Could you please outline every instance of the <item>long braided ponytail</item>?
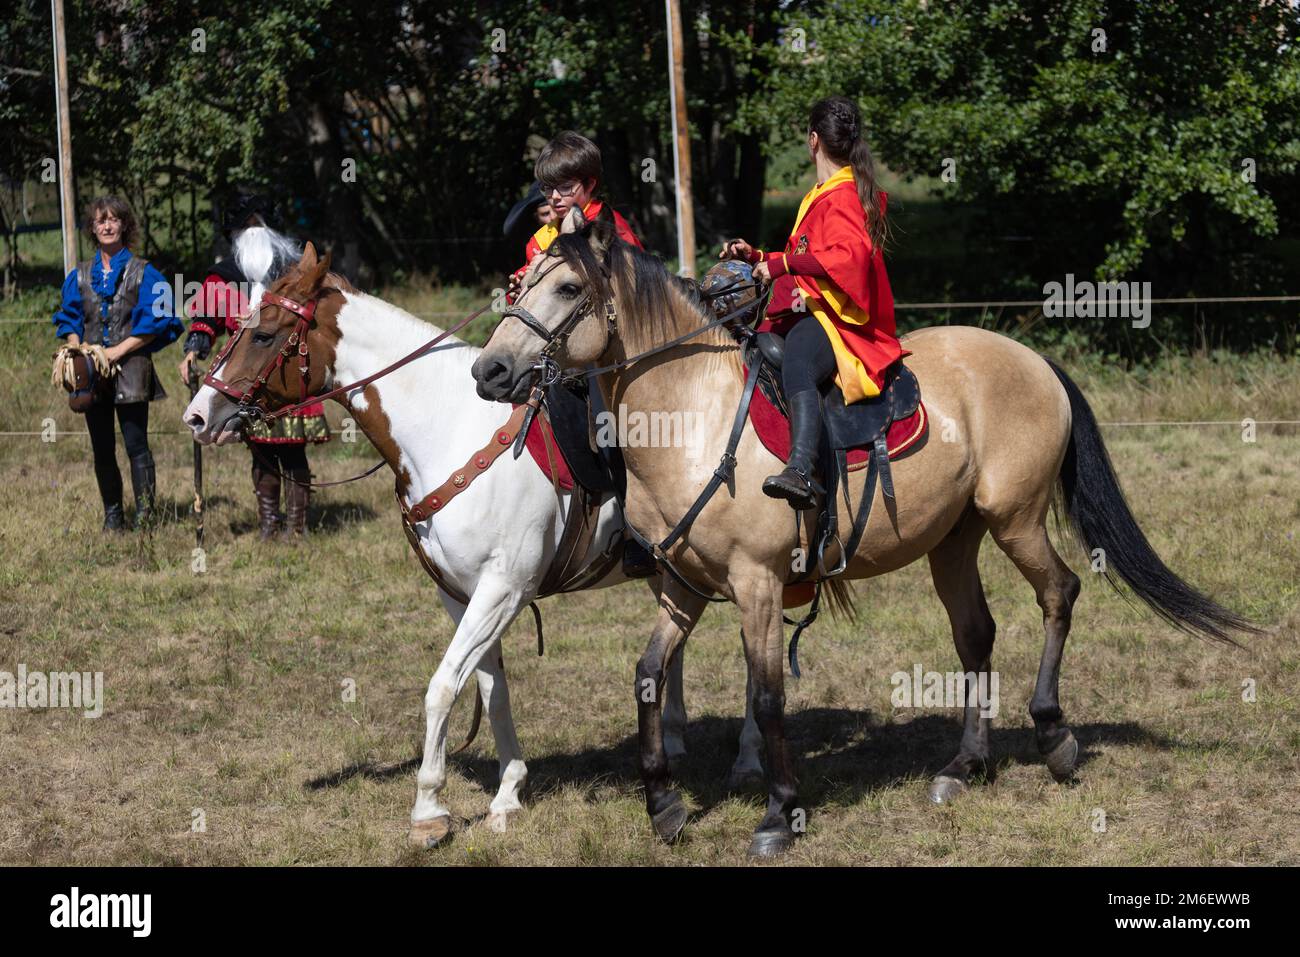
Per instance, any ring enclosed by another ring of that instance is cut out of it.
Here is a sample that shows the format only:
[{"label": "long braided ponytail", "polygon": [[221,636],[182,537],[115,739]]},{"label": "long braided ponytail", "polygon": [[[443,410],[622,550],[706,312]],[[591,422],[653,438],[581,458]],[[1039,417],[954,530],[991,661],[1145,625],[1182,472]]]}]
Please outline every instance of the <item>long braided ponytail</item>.
[{"label": "long braided ponytail", "polygon": [[875,249],[883,251],[889,233],[880,190],[877,184],[873,154],[861,132],[861,116],[858,106],[850,99],[839,95],[819,100],[812,108],[809,121],[809,132],[816,132],[828,157],[833,161],[851,167],[860,201],[863,208],[868,235]]}]

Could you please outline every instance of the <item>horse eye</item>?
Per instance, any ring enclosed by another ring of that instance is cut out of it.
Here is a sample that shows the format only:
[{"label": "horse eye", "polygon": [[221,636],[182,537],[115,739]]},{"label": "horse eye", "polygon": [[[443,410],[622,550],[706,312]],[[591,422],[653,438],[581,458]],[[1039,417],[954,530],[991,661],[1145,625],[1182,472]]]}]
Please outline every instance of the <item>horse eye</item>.
[{"label": "horse eye", "polygon": [[559,293],[566,298],[574,298],[580,291],[579,287],[575,284],[571,283],[564,283],[559,288]]},{"label": "horse eye", "polygon": [[254,343],[258,345],[265,345],[271,342],[275,339],[275,335],[270,333],[266,333],[258,331],[253,333],[252,338]]}]

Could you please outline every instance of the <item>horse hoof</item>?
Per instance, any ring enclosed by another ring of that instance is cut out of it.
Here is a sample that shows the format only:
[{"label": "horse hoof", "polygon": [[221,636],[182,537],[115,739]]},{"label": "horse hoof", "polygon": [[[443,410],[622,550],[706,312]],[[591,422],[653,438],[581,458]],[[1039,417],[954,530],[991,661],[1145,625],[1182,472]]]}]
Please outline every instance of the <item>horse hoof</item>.
[{"label": "horse hoof", "polygon": [[514,819],[521,812],[520,809],[511,809],[506,811],[494,812],[490,812],[485,821],[488,829],[496,833],[504,833],[508,830]]},{"label": "horse hoof", "polygon": [[745,769],[732,769],[726,781],[726,790],[731,793],[747,793],[763,788],[764,782],[764,776],[761,770],[749,768]]},{"label": "horse hoof", "polygon": [[945,775],[941,775],[934,778],[931,783],[928,795],[931,802],[937,805],[949,804],[968,790],[967,784],[961,779]]},{"label": "horse hoof", "polygon": [[666,843],[671,844],[679,839],[687,819],[687,810],[680,796],[674,793],[669,804],[665,808],[651,816],[652,824],[658,837]]},{"label": "horse hoof", "polygon": [[450,815],[441,815],[430,819],[412,822],[409,838],[410,842],[419,847],[428,849],[437,847],[448,838],[452,829]]},{"label": "horse hoof", "polygon": [[1065,738],[1044,757],[1045,763],[1056,781],[1063,783],[1071,778],[1076,767],[1080,748],[1073,734],[1067,730]]},{"label": "horse hoof", "polygon": [[748,850],[748,856],[756,858],[772,858],[781,856],[793,846],[795,838],[794,833],[788,829],[769,829],[755,832]]}]

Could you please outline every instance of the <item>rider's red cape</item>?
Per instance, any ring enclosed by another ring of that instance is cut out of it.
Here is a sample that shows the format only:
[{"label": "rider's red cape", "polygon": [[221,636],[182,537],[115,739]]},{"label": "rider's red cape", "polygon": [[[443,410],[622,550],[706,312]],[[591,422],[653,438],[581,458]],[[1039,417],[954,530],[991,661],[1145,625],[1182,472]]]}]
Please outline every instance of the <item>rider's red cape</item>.
[{"label": "rider's red cape", "polygon": [[[837,380],[848,404],[880,393],[886,369],[905,354],[896,336],[894,302],[881,251],[872,244],[850,166],[845,167],[806,194],[785,249],[786,254],[813,253],[828,277],[793,276],[808,309],[825,329],[836,354]],[[883,215],[887,198],[881,194]]]}]

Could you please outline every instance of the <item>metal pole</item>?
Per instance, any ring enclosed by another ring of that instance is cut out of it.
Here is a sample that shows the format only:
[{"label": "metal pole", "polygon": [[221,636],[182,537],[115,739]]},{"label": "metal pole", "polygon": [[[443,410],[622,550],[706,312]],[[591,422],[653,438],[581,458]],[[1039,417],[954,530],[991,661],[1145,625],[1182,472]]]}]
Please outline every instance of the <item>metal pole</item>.
[{"label": "metal pole", "polygon": [[695,245],[691,175],[690,140],[685,91],[685,82],[682,43],[683,32],[679,0],[666,0],[670,86],[670,104],[672,116],[673,149],[677,202],[676,206],[677,218],[679,274],[692,279],[695,275]]},{"label": "metal pole", "polygon": [[77,256],[77,242],[75,221],[69,99],[63,0],[52,0],[53,40],[55,65],[56,117],[59,157],[59,180],[63,254],[65,275],[75,268]]},{"label": "metal pole", "polygon": [[[195,439],[193,446],[194,499],[192,509],[195,519],[196,546],[200,548],[204,547],[204,507],[202,445]],[[192,361],[189,367],[188,385],[192,401],[198,392],[200,384],[200,376]]]}]

